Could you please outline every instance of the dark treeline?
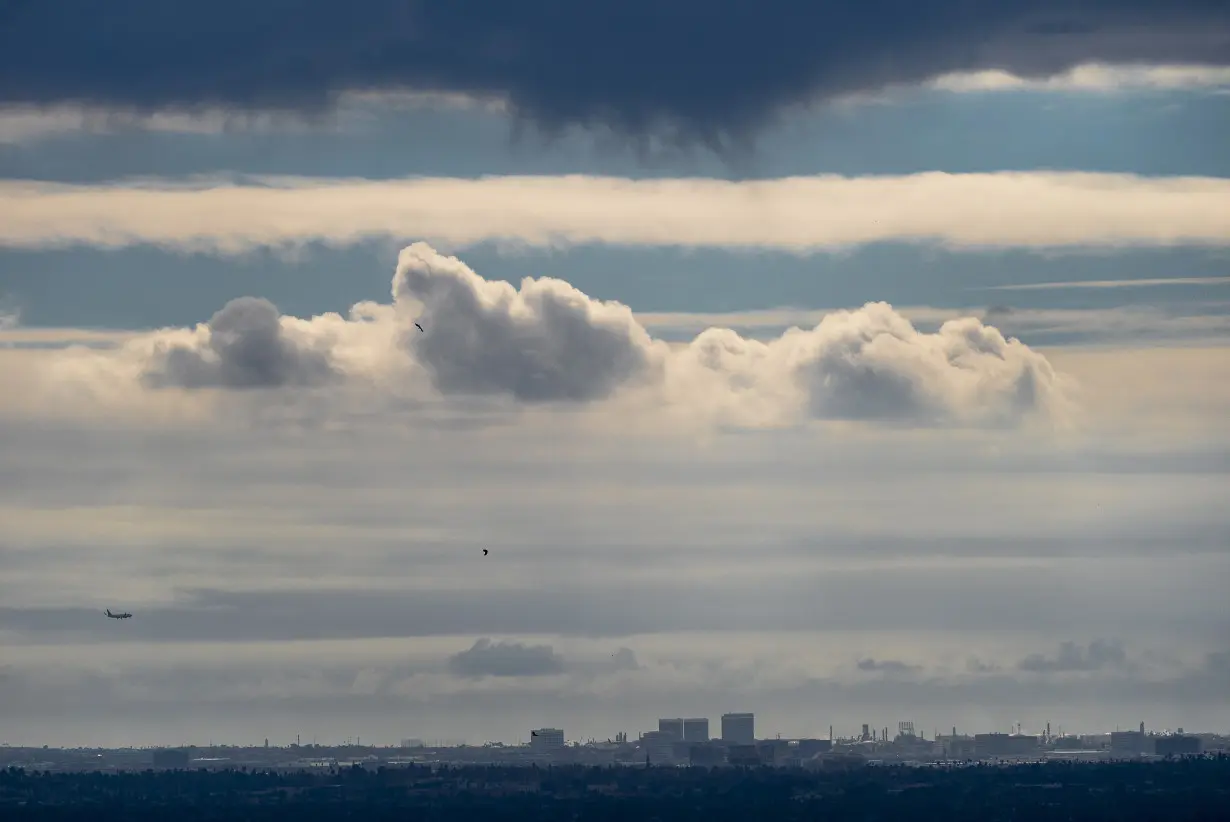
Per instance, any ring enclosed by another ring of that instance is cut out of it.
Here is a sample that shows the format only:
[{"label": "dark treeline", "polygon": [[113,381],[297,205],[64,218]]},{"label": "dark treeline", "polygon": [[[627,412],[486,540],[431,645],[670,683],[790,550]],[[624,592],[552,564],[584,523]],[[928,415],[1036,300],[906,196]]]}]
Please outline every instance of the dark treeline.
[{"label": "dark treeline", "polygon": [[875,767],[836,772],[771,769],[633,768],[417,767],[370,770],[350,768],[330,772],[182,771],[111,773],[0,771],[0,817],[8,822],[30,820],[90,820],[94,822],[293,820],[311,822],[342,819],[470,822],[606,820],[740,822],[748,820],[943,820],[947,822],[997,822],[1001,820],[1059,820],[1187,822],[1230,819],[1230,756],[1145,763],[1062,763],[954,768]]}]

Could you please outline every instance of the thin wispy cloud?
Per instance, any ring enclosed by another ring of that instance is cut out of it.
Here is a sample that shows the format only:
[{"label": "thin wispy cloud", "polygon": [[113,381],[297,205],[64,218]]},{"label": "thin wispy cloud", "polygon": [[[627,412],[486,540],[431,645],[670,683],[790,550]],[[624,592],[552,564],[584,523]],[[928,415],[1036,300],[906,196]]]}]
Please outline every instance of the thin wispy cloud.
[{"label": "thin wispy cloud", "polygon": [[22,144],[50,137],[75,134],[104,135],[145,132],[192,135],[228,135],[248,133],[289,134],[308,132],[361,133],[381,117],[415,110],[481,110],[496,114],[506,114],[506,104],[498,99],[473,97],[468,95],[401,92],[378,93],[355,92],[340,95],[331,111],[309,115],[292,111],[249,111],[214,107],[149,112],[136,109],[66,103],[44,106],[0,106],[0,144]]},{"label": "thin wispy cloud", "polygon": [[11,305],[7,305],[4,300],[0,299],[0,335],[7,335],[16,329],[20,326],[21,316],[20,310],[16,307]]},{"label": "thin wispy cloud", "polygon": [[258,177],[239,182],[217,179],[149,180],[93,185],[0,181],[0,246],[37,249],[81,245],[115,249],[139,244],[225,254],[314,242],[342,246],[380,237],[407,240],[419,237],[451,249],[492,241],[542,248],[592,244],[786,250],[801,253],[886,241],[934,242],[952,248],[1067,248],[1195,245],[1230,246],[1230,180],[1207,177],[1147,178],[1133,175],[1066,172],[1004,172],[985,174],[926,173],[904,176],[859,177],[819,176],[743,182],[697,178],[637,180],[576,175],[559,177],[419,178],[382,181],[293,177]]},{"label": "thin wispy cloud", "polygon": [[1100,289],[1194,285],[1230,285],[1230,276],[1225,277],[1185,277],[1074,281],[1018,284],[1012,284],[982,287],[982,290],[1011,291],[1049,290],[1056,289]]},{"label": "thin wispy cloud", "polygon": [[1144,90],[1218,89],[1230,86],[1230,67],[1215,65],[1187,65],[1153,66],[1099,64],[1086,64],[1054,76],[1040,78],[1019,76],[1000,70],[949,73],[926,82],[926,87],[958,93],[1014,91],[1018,90],[1099,93]]}]

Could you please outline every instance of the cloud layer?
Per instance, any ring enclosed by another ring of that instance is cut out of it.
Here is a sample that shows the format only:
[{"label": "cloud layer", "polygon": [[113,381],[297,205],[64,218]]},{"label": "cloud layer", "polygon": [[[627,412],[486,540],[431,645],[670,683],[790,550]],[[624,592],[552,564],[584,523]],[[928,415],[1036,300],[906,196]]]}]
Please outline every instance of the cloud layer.
[{"label": "cloud layer", "polygon": [[769,342],[747,339],[726,328],[708,328],[684,346],[653,339],[625,305],[594,300],[562,280],[526,278],[519,286],[484,279],[458,259],[441,254],[423,242],[402,250],[392,284],[391,305],[357,304],[348,319],[332,313],[307,320],[283,316],[267,300],[236,299],[196,329],[167,329],[134,336],[110,351],[70,348],[55,353],[46,379],[70,383],[92,373],[92,382],[114,387],[134,375],[140,391],[164,389],[313,387],[344,380],[396,395],[414,394],[426,381],[432,395],[459,400],[481,396],[524,403],[588,404],[619,399],[626,409],[670,409],[691,418],[740,425],[790,425],[806,419],[885,421],[909,425],[1012,425],[1032,419],[1059,420],[1068,411],[1067,385],[1042,355],[971,316],[947,321],[934,333],[922,333],[884,302],[829,314],[811,329],[792,328]]},{"label": "cloud layer", "polygon": [[[1013,671],[1010,648],[991,664],[971,658],[962,670],[949,659],[922,664],[864,659],[853,667],[820,654],[791,662],[801,640],[824,644],[825,635],[806,634],[791,641],[778,634],[734,637],[728,654],[714,654],[721,637],[674,636],[647,655],[643,666],[599,668],[557,653],[550,646],[479,640],[474,648],[537,649],[549,665],[482,666],[480,674],[458,673],[452,664],[469,650],[442,661],[438,650],[419,651],[407,662],[404,644],[367,645],[356,653],[339,653],[338,643],[315,643],[296,650],[264,644],[198,647],[195,654],[175,649],[153,658],[148,647],[107,650],[123,656],[110,663],[82,649],[70,664],[53,664],[29,652],[0,668],[0,694],[15,712],[9,731],[78,744],[180,744],[206,732],[231,744],[256,743],[265,735],[283,743],[309,727],[313,735],[360,727],[365,741],[393,744],[407,721],[418,731],[512,742],[546,721],[565,728],[569,738],[610,737],[618,728],[650,728],[673,705],[712,719],[735,704],[755,710],[758,728],[799,736],[820,733],[831,722],[840,735],[857,731],[857,720],[869,714],[887,719],[908,704],[916,723],[929,729],[957,724],[966,732],[994,730],[1008,705],[1032,733],[1052,722],[1070,732],[1098,733],[1143,719],[1153,729],[1186,725],[1204,731],[1220,729],[1226,715],[1227,653],[1163,655],[1137,642],[1126,664],[1081,673]],[[774,645],[782,643],[775,653],[748,654],[747,640]],[[688,649],[690,640],[704,647],[699,653]],[[390,729],[389,715],[404,717]],[[592,643],[586,656],[603,652]]]},{"label": "cloud layer", "polygon": [[547,247],[587,243],[726,248],[774,248],[802,252],[889,240],[932,241],[954,247],[1062,247],[1212,245],[1230,244],[1230,180],[1199,177],[1147,178],[1134,175],[1068,172],[1002,172],[982,174],[926,173],[894,177],[803,177],[741,182],[712,179],[631,179],[578,176],[549,177],[421,178],[385,181],[290,177],[257,177],[243,183],[214,179],[79,185],[16,181],[0,182],[0,245],[17,248],[45,248],[80,244],[111,248],[143,244],[227,254],[317,241],[343,246],[375,237],[420,238],[453,248],[497,240]]},{"label": "cloud layer", "polygon": [[[1140,419],[1122,440],[1104,440],[1108,417],[1087,437],[1042,438],[995,432],[868,431],[859,426],[687,437],[618,430],[589,414],[527,412],[482,430],[434,427],[363,397],[369,417],[325,426],[218,424],[169,427],[116,425],[93,410],[85,423],[60,424],[46,411],[23,421],[0,416],[0,634],[5,646],[0,697],[12,710],[5,741],[152,744],[219,739],[434,736],[513,740],[544,724],[599,738],[654,727],[657,717],[753,710],[766,735],[849,730],[877,716],[891,726],[906,705],[918,727],[997,728],[1013,717],[1030,725],[1222,727],[1227,716],[1225,663],[1201,667],[1206,655],[1225,650],[1225,390],[1225,352],[1178,383],[1169,381],[1195,354],[1183,352],[1057,352],[1055,358],[1118,412],[1143,401],[1185,408],[1205,403],[1203,439],[1177,446]],[[139,389],[139,402],[216,397],[219,407],[294,405],[362,381],[361,351],[398,349],[416,374],[395,313],[431,320],[420,305],[366,307],[342,334],[332,362],[345,381],[322,388]],[[7,366],[30,361],[38,373],[60,371],[62,351],[3,351],[0,411],[28,393]],[[1097,637],[1122,638],[1128,664],[1073,671],[1019,670],[1030,656],[1088,666]],[[497,647],[548,645],[565,670],[535,675],[518,650]],[[288,339],[318,321],[282,317]],[[467,669],[448,662],[486,636]],[[104,618],[104,606],[137,614],[121,625]],[[197,330],[166,331],[182,343]]]},{"label": "cloud layer", "polygon": [[1041,654],[1032,654],[1019,662],[1017,666],[1020,671],[1039,673],[1057,673],[1091,671],[1101,670],[1107,668],[1121,668],[1128,664],[1127,657],[1121,643],[1100,639],[1093,641],[1083,648],[1074,642],[1063,642],[1056,657],[1048,657]]},{"label": "cloud layer", "polygon": [[487,638],[480,638],[468,649],[451,656],[448,661],[449,671],[460,677],[481,677],[485,676],[510,677],[541,676],[564,673],[564,660],[548,645],[530,645],[509,641],[494,642]]},{"label": "cloud layer", "polygon": [[279,5],[255,6],[235,0],[187,4],[171,16],[157,0],[117,0],[104,7],[80,0],[9,3],[0,26],[0,103],[83,102],[144,108],[211,105],[320,111],[338,91],[407,89],[502,96],[517,114],[550,130],[573,124],[609,126],[637,137],[657,132],[713,143],[742,138],[787,105],[974,69],[1004,70],[1026,77],[1053,75],[1087,61],[1226,64],[1230,14],[1224,4],[1187,0],[1099,0],[1076,7],[1062,0],[1001,0],[973,5],[956,0],[920,4],[904,0],[859,3],[768,0],[753,6],[739,0],[682,0],[664,8],[658,0],[609,0],[580,4],[530,0],[511,8],[497,0],[473,2],[376,0],[358,9],[339,0],[313,0],[290,15]]},{"label": "cloud layer", "polygon": [[[498,97],[476,97],[464,95],[403,92],[376,93],[355,92],[338,94],[328,117],[301,112],[248,112],[222,107],[140,112],[127,105],[116,108],[98,104],[58,103],[47,105],[0,105],[0,144],[21,144],[63,134],[82,133],[101,135],[141,132],[200,135],[244,133],[301,133],[305,131],[362,131],[380,117],[425,108],[440,110],[481,110],[502,116],[508,115],[508,104]],[[1090,63],[1041,79],[1024,78],[1001,70],[965,71],[942,75],[923,84],[850,95],[839,99],[843,105],[892,101],[919,90],[964,93],[1026,92],[1107,94],[1119,92],[1216,90],[1230,87],[1230,67],[1194,65],[1113,65]]]}]

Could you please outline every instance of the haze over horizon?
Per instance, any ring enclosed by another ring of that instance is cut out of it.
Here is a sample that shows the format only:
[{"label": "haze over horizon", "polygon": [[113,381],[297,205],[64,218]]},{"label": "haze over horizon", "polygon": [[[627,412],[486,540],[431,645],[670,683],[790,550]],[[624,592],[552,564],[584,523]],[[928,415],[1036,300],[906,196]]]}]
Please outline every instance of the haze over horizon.
[{"label": "haze over horizon", "polygon": [[114,745],[406,738],[523,741],[532,727],[562,727],[570,740],[650,730],[659,718],[755,711],[757,735],[822,736],[911,719],[920,730],[1177,728],[1230,729],[1230,427],[1230,11],[1202,2],[984,3],[714,3],[473,6],[463,17],[448,4],[310,2],[290,26],[269,6],[194,3],[160,17],[147,0],[115,1],[112,39],[100,41],[90,4],[47,0],[0,14],[0,743]]}]

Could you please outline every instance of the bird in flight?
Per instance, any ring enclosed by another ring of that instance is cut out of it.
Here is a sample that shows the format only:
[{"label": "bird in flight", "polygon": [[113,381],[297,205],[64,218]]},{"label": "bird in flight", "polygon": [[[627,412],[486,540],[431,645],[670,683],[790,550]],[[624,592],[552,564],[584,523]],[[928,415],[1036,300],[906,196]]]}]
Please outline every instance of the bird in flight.
[{"label": "bird in flight", "polygon": [[415,326],[422,332],[424,331],[423,327],[417,322],[414,322]]},{"label": "bird in flight", "polygon": [[124,619],[131,618],[133,614],[125,612],[126,613],[113,614],[108,608],[105,612],[108,618],[119,619]]},{"label": "bird in flight", "polygon": [[486,556],[488,555],[488,549],[484,548],[483,551],[483,555]]}]

